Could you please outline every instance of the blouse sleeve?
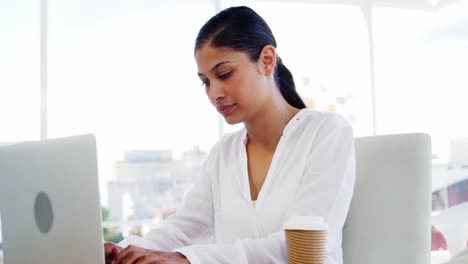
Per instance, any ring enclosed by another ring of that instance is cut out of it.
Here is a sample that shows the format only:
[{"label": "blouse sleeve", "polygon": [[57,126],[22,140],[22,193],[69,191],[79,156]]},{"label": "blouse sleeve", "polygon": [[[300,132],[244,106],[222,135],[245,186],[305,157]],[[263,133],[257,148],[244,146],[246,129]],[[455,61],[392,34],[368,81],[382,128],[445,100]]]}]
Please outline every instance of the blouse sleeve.
[{"label": "blouse sleeve", "polygon": [[[308,156],[304,174],[293,202],[294,206],[287,212],[287,216],[300,215],[308,215],[323,216],[328,223],[329,227],[327,238],[327,250],[328,256],[334,259],[341,258],[341,256],[329,256],[340,251],[337,247],[341,247],[341,232],[346,218],[354,188],[355,170],[354,138],[352,129],[346,121],[337,115],[332,115],[324,120],[316,135]],[[191,264],[204,263],[287,263],[287,255],[284,232],[279,231],[261,239],[249,239],[239,240],[232,244],[218,244],[196,245],[184,247],[175,250],[187,256]]]},{"label": "blouse sleeve", "polygon": [[217,146],[216,144],[203,164],[201,174],[192,190],[188,192],[184,200],[183,206],[173,215],[163,222],[160,227],[151,231],[143,237],[135,236],[129,236],[119,243],[120,246],[125,247],[129,245],[134,245],[149,249],[167,251],[186,246],[191,245],[196,241],[210,237],[213,231],[213,210],[211,174],[214,171],[212,167],[216,164],[216,159],[219,155]]}]

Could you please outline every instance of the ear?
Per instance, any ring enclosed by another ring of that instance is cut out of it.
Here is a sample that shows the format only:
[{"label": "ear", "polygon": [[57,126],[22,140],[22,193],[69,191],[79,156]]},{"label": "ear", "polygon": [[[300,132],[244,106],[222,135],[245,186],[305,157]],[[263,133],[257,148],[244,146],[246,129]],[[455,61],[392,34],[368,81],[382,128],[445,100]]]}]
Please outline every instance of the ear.
[{"label": "ear", "polygon": [[267,76],[268,76],[272,75],[276,66],[276,61],[277,63],[276,56],[276,50],[273,46],[269,45],[266,45],[262,50],[259,59],[259,64],[261,72]]}]

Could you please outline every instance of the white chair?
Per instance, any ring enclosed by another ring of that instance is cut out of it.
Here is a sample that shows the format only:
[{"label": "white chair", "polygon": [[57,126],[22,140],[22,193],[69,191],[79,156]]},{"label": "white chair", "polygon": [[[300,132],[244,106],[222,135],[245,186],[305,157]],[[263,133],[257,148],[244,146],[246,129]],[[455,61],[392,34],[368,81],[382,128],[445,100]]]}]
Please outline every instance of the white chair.
[{"label": "white chair", "polygon": [[356,157],[356,179],[355,190],[350,209],[343,231],[343,254],[344,264],[430,264],[431,234],[431,143],[430,136],[426,134],[402,134],[359,138],[355,139]]}]

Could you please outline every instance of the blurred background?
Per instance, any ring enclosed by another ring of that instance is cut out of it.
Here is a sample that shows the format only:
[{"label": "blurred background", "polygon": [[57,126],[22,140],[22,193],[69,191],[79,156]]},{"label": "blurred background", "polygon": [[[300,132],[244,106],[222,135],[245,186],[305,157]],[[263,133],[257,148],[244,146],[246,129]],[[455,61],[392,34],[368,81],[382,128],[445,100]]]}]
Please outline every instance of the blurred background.
[{"label": "blurred background", "polygon": [[423,0],[406,1],[392,0],[363,1],[341,0],[330,1],[188,0],[121,0],[117,1],[19,0],[15,1],[0,1],[0,146],[23,141],[91,133],[97,136],[101,201],[103,209],[105,239],[117,242],[129,234],[144,234],[175,212],[198,175],[199,169],[210,148],[222,135],[239,129],[242,125],[228,126],[212,107],[198,78],[193,54],[194,42],[199,29],[216,12],[229,6],[246,5],[257,11],[269,24],[278,42],[278,53],[294,76],[298,91],[310,109],[338,112],[353,125],[356,137],[400,133],[424,132],[431,135],[433,154],[433,194],[432,263],[441,263],[468,245],[468,132],[466,92],[468,85],[468,0],[451,1]]}]

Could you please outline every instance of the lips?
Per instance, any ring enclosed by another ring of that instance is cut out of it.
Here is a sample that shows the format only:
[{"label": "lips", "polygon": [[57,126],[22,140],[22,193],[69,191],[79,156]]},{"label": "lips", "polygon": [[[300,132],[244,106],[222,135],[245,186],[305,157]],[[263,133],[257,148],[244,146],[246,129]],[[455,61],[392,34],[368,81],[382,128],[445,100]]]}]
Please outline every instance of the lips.
[{"label": "lips", "polygon": [[235,104],[230,104],[232,105],[226,105],[218,106],[217,108],[218,112],[224,116],[225,116],[231,113],[233,110],[235,106]]}]

